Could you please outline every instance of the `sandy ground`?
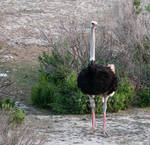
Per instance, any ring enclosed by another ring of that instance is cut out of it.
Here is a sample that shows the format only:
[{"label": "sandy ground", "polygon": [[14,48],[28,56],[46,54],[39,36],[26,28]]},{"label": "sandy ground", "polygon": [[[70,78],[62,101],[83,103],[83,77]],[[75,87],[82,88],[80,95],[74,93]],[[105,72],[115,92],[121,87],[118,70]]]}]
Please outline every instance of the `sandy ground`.
[{"label": "sandy ground", "polygon": [[26,120],[27,125],[31,126],[31,132],[35,132],[41,136],[44,135],[46,138],[44,145],[75,145],[73,144],[80,145],[135,145],[150,145],[150,108],[146,108],[142,109],[138,108],[131,108],[125,111],[121,111],[117,113],[107,113],[107,131],[110,136],[106,138],[102,135],[103,115],[96,115],[96,126],[97,130],[94,134],[90,134],[89,132],[91,128],[91,115],[52,115],[48,112],[44,112],[33,107],[22,104],[18,102],[17,105],[21,107],[25,111],[27,115]]},{"label": "sandy ground", "polygon": [[[34,130],[38,131],[36,132],[43,134],[47,136],[47,141],[46,139],[45,145],[71,145],[75,144],[80,145],[131,145],[150,145],[150,108],[145,108],[147,109],[130,109],[126,111],[122,111],[116,114],[116,113],[112,114],[108,114],[107,119],[107,130],[109,134],[109,137],[105,138],[101,135],[103,119],[102,121],[102,115],[98,115],[96,116],[97,128],[96,132],[94,134],[90,134],[89,132],[91,125],[91,120],[90,115],[63,115],[65,116],[59,115],[35,115],[31,114],[27,116],[27,123],[34,126]],[[34,124],[38,124],[38,125],[35,130],[35,126]]]}]

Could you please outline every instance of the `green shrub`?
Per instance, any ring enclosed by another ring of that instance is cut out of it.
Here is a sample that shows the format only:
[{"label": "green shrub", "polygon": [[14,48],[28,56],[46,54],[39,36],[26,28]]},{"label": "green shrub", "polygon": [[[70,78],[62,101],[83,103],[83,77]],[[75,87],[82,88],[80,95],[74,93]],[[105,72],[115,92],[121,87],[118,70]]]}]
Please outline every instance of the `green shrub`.
[{"label": "green shrub", "polygon": [[89,99],[84,99],[89,97],[85,96],[87,95],[83,95],[77,87],[77,77],[76,73],[66,64],[72,64],[70,55],[67,52],[65,57],[64,55],[64,61],[61,57],[58,52],[53,50],[51,56],[48,55],[44,52],[42,56],[39,57],[40,64],[41,64],[39,84],[35,86],[32,88],[31,97],[33,104],[43,108],[46,108],[52,111],[53,113],[58,114],[81,114],[86,112],[87,110],[87,105],[82,102],[86,102]]},{"label": "green shrub", "polygon": [[108,111],[111,112],[116,112],[120,110],[123,110],[127,108],[131,105],[132,105],[133,100],[135,95],[134,89],[127,79],[125,79],[119,83],[118,88],[114,96],[109,98],[108,103]]},{"label": "green shrub", "polygon": [[86,103],[90,100],[88,100],[88,96],[83,94],[82,92],[81,94],[81,92],[77,86],[77,76],[75,72],[73,70],[65,79],[63,83],[59,88],[58,93],[57,101],[56,102],[61,106],[63,106],[63,109],[66,114],[78,114],[89,113],[89,110],[86,108],[89,108],[89,104]]},{"label": "green shrub", "polygon": [[[76,94],[77,91],[78,93],[78,88],[76,86],[76,75],[73,71],[71,74],[64,79],[63,83],[59,85],[57,92],[57,97],[56,97],[54,102],[51,104],[50,105],[52,108],[53,112],[58,113],[63,113],[67,114],[69,113],[78,114],[80,110],[79,111],[80,107],[80,103],[78,99],[79,99]],[[59,109],[58,107],[59,105]]]},{"label": "green shrub", "polygon": [[48,76],[45,74],[43,72],[40,76],[40,79],[39,84],[33,87],[32,88],[31,95],[31,99],[34,105],[36,105],[43,108],[47,108],[48,107],[50,102],[52,102],[54,97],[55,97],[55,88],[56,88],[54,84],[55,83],[53,83],[48,80]]},{"label": "green shrub", "polygon": [[[53,81],[56,79],[54,75],[55,74],[51,74],[47,75],[43,73],[42,72],[41,77],[38,85],[34,86],[32,89],[31,95],[31,99],[34,105],[36,105],[40,107],[49,109],[51,111],[56,114],[80,114],[87,113],[88,111],[86,106],[87,106],[86,102],[88,99],[89,98],[85,95],[83,95],[77,87],[77,80],[76,82],[77,77],[75,72],[73,70],[69,75],[61,80],[60,79],[59,77],[57,81]],[[62,74],[63,72],[65,70],[62,70]]]},{"label": "green shrub", "polygon": [[0,102],[0,109],[6,113],[6,115],[9,115],[9,122],[15,124],[20,124],[24,123],[25,117],[25,113],[21,110],[23,109],[21,109],[15,105],[15,103],[12,99],[11,101],[8,97],[8,99],[2,100]]},{"label": "green shrub", "polygon": [[141,2],[143,1],[140,0],[133,0],[133,5],[135,6],[134,13],[136,14],[140,14],[142,10],[141,6]]},{"label": "green shrub", "polygon": [[141,3],[141,0],[133,0],[133,4],[136,8],[140,7]]},{"label": "green shrub", "polygon": [[138,102],[140,107],[146,107],[150,106],[150,89],[148,88],[142,88],[138,94],[137,94],[139,97]]},{"label": "green shrub", "polygon": [[7,99],[1,100],[0,101],[0,106],[1,110],[5,105],[5,108],[9,108],[7,109],[15,107],[15,101],[14,100],[10,100],[8,97]]},{"label": "green shrub", "polygon": [[25,114],[22,110],[21,108],[15,107],[14,109],[13,107],[12,114],[12,118],[10,120],[11,123],[20,124],[24,123],[25,119]]},{"label": "green shrub", "polygon": [[[51,70],[48,74],[46,71],[41,71],[40,79],[39,84],[35,86],[32,88],[31,99],[34,105],[40,106],[40,107],[49,109],[52,112],[56,114],[86,114],[91,112],[90,104],[88,96],[83,94],[77,86],[77,75],[75,71],[65,67],[63,64],[59,63],[60,64],[56,66],[55,64],[55,68],[52,72]],[[114,97],[110,97],[108,101],[108,111],[111,112],[116,112],[122,109],[126,109],[132,102],[134,96],[134,92],[131,85],[126,78],[124,81],[120,82],[119,87]],[[102,113],[102,104],[101,97],[99,96],[95,96],[96,109],[95,107],[96,114],[97,113]],[[57,61],[57,59],[51,59],[55,56],[46,56],[46,59]],[[49,63],[54,66],[53,62],[47,61]],[[44,60],[42,63],[47,65]]]},{"label": "green shrub", "polygon": [[150,2],[146,7],[145,5],[146,10],[150,13]]}]

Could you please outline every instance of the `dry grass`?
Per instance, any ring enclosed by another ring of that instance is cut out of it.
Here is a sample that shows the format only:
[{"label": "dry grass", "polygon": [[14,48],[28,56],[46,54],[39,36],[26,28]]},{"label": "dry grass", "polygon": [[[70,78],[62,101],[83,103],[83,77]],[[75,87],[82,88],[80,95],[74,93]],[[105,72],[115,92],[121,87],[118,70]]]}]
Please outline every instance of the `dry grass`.
[{"label": "dry grass", "polygon": [[0,145],[32,145],[43,145],[47,139],[45,135],[42,135],[35,131],[37,130],[32,126],[24,124],[20,125],[12,124],[10,123],[11,113],[11,112],[4,110],[0,110]]}]

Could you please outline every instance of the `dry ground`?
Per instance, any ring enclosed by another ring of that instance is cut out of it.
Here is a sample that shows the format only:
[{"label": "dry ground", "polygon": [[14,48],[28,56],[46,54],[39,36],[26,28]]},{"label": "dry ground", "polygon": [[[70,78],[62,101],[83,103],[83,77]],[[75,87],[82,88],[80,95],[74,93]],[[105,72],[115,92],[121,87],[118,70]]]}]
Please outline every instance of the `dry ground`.
[{"label": "dry ground", "polygon": [[94,134],[90,134],[88,133],[91,126],[91,120],[90,115],[74,116],[76,115],[63,115],[65,116],[59,115],[61,116],[55,115],[32,115],[30,114],[27,119],[27,123],[34,127],[35,129],[35,124],[38,124],[36,129],[38,133],[44,134],[48,137],[46,141],[45,145],[75,145],[73,144],[82,145],[121,145],[119,144],[126,145],[150,145],[150,108],[146,108],[148,109],[131,109],[127,111],[122,111],[116,114],[108,114],[107,122],[107,126],[108,132],[110,136],[108,138],[104,138],[101,133],[102,127],[102,115],[97,115],[96,118],[97,126],[97,130]]}]

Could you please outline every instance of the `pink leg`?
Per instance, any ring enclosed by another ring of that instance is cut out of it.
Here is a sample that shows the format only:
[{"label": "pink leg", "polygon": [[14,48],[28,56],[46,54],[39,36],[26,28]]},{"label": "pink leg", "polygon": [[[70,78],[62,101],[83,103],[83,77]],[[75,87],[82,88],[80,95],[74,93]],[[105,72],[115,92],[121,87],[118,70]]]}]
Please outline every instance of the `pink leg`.
[{"label": "pink leg", "polygon": [[95,128],[95,110],[92,110],[92,127],[94,131]]},{"label": "pink leg", "polygon": [[104,114],[103,118],[104,116],[103,120],[104,118],[103,123],[103,130],[105,134],[106,130],[106,114]]}]

